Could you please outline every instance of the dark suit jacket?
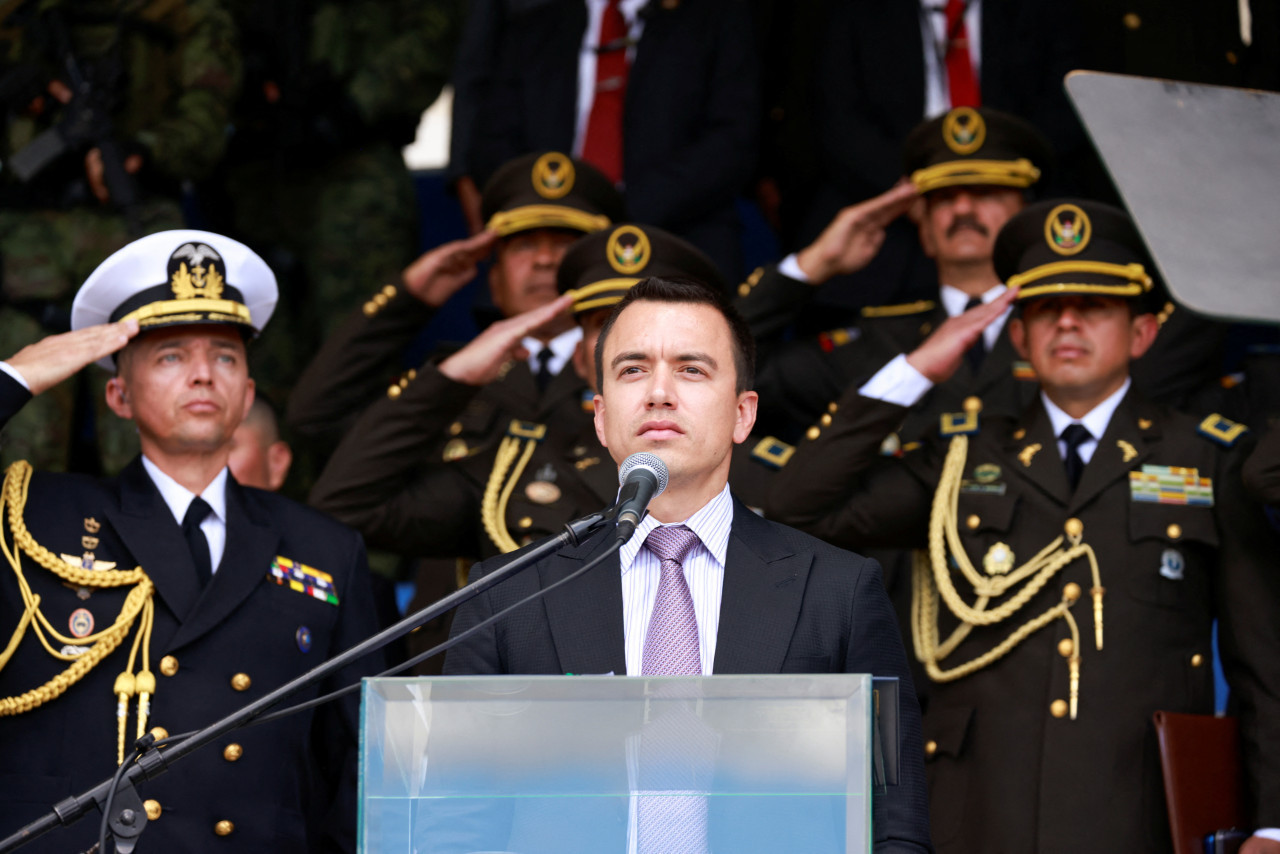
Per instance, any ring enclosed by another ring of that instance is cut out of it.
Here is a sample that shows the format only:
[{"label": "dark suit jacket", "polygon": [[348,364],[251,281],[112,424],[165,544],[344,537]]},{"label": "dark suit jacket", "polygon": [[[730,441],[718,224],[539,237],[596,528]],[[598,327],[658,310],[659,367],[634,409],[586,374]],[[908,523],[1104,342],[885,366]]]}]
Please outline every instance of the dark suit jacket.
[{"label": "dark suit jacket", "polygon": [[[692,242],[714,259],[729,280],[740,276],[739,226],[733,202],[753,174],[759,127],[759,81],[749,6],[741,0],[685,0],[672,6],[654,1],[646,7],[644,29],[629,72],[624,119],[625,202],[631,219],[666,228]],[[450,170],[455,176],[468,174],[481,185],[503,162],[539,149],[571,150],[574,141],[579,53],[588,19],[583,0],[482,0],[471,5],[455,70],[455,114]]]},{"label": "dark suit jacket", "polygon": [[[176,735],[212,723],[372,634],[376,629],[364,548],[359,536],[315,511],[278,496],[227,481],[227,548],[212,581],[202,591],[182,531],[138,459],[113,479],[34,473],[22,517],[38,544],[79,561],[86,550],[86,519],[98,524],[92,558],[129,570],[140,565],[155,584],[155,612],[148,665],[158,682],[148,723]],[[142,850],[202,850],[222,842],[240,851],[295,852],[355,849],[357,699],[352,697],[275,722],[233,732],[182,761],[159,779],[139,786],[141,797],[158,800],[164,812],[144,830]],[[123,643],[63,694],[44,705],[0,722],[0,836],[46,814],[55,802],[101,782],[116,770],[117,736],[113,682],[126,665],[137,622]],[[98,632],[112,624],[131,586],[93,589],[87,597],[23,554],[22,571],[54,628],[68,636],[71,614],[85,609]],[[40,686],[69,664],[52,658],[29,632],[0,674],[0,696],[15,696]],[[340,604],[336,606],[272,582],[268,570],[277,555],[331,574]],[[24,851],[84,851],[97,837],[96,814],[69,829],[51,832]],[[0,571],[0,623],[7,638],[23,610],[14,573],[7,564]],[[295,696],[295,703],[355,682],[378,669],[379,655]],[[7,377],[0,378],[0,417],[7,417],[30,396]],[[126,744],[135,739],[137,698],[131,699]],[[230,820],[236,828],[225,841],[214,835],[215,823]],[[235,690],[231,678],[241,672],[252,680],[246,690]],[[160,662],[167,655],[176,660],[176,673],[165,675]],[[242,749],[237,759],[223,758],[232,742]]]},{"label": "dark suit jacket", "polygon": [[[921,768],[919,713],[897,627],[875,562],[832,547],[792,529],[761,519],[736,500],[728,548],[714,674],[732,674],[848,672],[900,677],[903,681],[901,710],[903,771],[900,784],[875,801],[874,826],[877,851],[928,849],[927,813]],[[623,607],[619,561],[614,555],[591,573],[521,609],[450,651],[445,663],[445,674],[590,674],[626,672],[622,618]],[[461,607],[454,622],[455,635],[491,614],[569,574],[610,546],[607,532],[545,560]],[[491,570],[489,562],[473,568],[473,579]]]}]

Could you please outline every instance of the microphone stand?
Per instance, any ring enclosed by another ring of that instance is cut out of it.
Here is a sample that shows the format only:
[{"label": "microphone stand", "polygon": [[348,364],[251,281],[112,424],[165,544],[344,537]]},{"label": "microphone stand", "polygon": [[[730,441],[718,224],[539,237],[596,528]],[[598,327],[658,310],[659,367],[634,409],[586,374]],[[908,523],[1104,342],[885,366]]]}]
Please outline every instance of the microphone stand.
[{"label": "microphone stand", "polygon": [[60,825],[69,826],[93,809],[105,810],[110,796],[111,815],[106,817],[119,854],[130,854],[149,819],[133,784],[140,780],[151,780],[168,770],[170,765],[230,731],[244,725],[289,696],[323,679],[332,673],[407,634],[420,625],[475,597],[560,549],[579,544],[611,519],[611,513],[601,512],[567,523],[563,532],[519,551],[509,562],[431,605],[385,629],[216,722],[161,750],[151,748],[148,741],[145,751],[133,764],[122,767],[115,776],[82,793],[56,803],[49,814],[28,824],[12,835],[0,841],[0,854],[13,851]]}]

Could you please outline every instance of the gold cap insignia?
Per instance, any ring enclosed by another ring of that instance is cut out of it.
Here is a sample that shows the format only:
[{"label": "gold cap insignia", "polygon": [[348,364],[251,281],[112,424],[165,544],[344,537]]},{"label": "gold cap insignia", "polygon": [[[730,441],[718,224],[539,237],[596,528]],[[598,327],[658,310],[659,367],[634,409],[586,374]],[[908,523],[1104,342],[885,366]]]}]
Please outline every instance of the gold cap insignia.
[{"label": "gold cap insignia", "polygon": [[212,247],[202,243],[186,243],[175,252],[170,261],[181,259],[177,269],[173,272],[170,283],[175,299],[184,300],[196,298],[221,299],[225,282],[224,270],[218,269],[223,266],[221,257]]},{"label": "gold cap insignia", "polygon": [[606,246],[606,256],[613,269],[625,275],[633,275],[644,269],[651,257],[651,248],[648,236],[639,228],[629,225],[618,227],[611,235]]},{"label": "gold cap insignia", "polygon": [[537,159],[532,170],[532,183],[535,190],[540,196],[549,199],[559,199],[571,192],[575,179],[575,171],[572,161],[565,155],[559,152],[548,152]]},{"label": "gold cap insignia", "polygon": [[1081,208],[1073,204],[1064,204],[1054,207],[1050,212],[1045,223],[1045,239],[1050,249],[1059,254],[1068,256],[1077,254],[1086,247],[1092,236],[1092,227],[1088,216]]},{"label": "gold cap insignia", "polygon": [[943,121],[942,130],[944,141],[953,152],[960,155],[969,155],[979,150],[985,141],[986,130],[984,118],[972,107],[959,107],[949,112]]}]

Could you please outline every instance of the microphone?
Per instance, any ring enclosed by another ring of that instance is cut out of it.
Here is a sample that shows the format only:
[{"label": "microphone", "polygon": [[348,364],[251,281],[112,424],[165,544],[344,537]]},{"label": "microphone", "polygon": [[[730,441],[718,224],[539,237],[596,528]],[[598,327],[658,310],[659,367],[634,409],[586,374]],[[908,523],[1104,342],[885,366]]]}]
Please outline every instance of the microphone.
[{"label": "microphone", "polygon": [[626,458],[618,471],[621,489],[617,505],[616,520],[617,542],[624,543],[629,540],[643,516],[648,504],[665,490],[668,482],[668,471],[665,463],[656,455],[645,452],[637,452]]}]

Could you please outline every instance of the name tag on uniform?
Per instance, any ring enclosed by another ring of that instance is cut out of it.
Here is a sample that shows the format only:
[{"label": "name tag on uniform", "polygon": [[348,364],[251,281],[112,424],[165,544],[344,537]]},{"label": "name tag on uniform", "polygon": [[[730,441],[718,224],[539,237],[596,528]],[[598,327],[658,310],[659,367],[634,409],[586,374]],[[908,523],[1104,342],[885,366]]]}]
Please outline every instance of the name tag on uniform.
[{"label": "name tag on uniform", "polygon": [[1200,477],[1197,469],[1185,467],[1145,465],[1138,471],[1129,472],[1131,499],[1136,502],[1191,506],[1212,507],[1214,503],[1211,478]]}]

